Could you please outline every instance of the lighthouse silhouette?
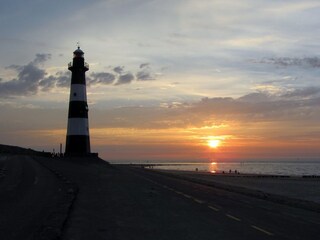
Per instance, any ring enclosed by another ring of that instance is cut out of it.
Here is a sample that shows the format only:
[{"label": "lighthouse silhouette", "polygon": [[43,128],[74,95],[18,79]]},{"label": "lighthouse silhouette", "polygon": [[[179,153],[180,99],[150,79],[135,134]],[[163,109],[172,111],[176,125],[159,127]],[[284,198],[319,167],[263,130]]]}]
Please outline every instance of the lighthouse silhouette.
[{"label": "lighthouse silhouette", "polygon": [[73,61],[68,64],[68,68],[72,73],[71,80],[70,95],[68,117],[68,123],[66,141],[65,156],[87,156],[91,154],[90,147],[89,127],[88,116],[88,108],[86,90],[86,83],[85,72],[89,70],[89,66],[84,60],[84,52],[80,49],[80,45],[73,53]]}]

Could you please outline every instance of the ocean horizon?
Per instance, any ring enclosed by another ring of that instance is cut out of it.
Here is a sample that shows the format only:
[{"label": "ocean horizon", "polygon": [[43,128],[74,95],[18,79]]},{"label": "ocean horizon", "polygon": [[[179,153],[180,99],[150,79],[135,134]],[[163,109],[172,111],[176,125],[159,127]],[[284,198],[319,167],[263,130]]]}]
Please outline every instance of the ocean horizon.
[{"label": "ocean horizon", "polygon": [[177,161],[173,162],[165,161],[147,161],[117,162],[113,161],[110,163],[117,164],[137,164],[150,165],[150,168],[157,169],[170,170],[193,171],[208,172],[215,173],[219,173],[226,172],[224,173],[235,172],[245,174],[263,174],[278,175],[301,176],[311,175],[320,176],[320,160],[283,160],[279,161],[273,160],[266,161],[268,160],[227,161],[213,161],[209,162],[185,161]]}]

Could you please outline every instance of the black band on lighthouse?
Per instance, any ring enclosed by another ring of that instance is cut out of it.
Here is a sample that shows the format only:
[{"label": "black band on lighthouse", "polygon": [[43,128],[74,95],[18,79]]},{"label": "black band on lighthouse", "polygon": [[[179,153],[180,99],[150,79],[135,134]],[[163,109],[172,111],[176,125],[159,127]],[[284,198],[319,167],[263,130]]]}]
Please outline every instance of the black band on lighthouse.
[{"label": "black band on lighthouse", "polygon": [[81,101],[73,101],[69,102],[69,109],[68,118],[88,118],[88,107],[87,102]]},{"label": "black band on lighthouse", "polygon": [[70,94],[67,131],[66,144],[65,154],[68,156],[83,156],[90,155],[91,152],[90,149],[89,124],[88,119],[88,108],[86,92],[86,84],[85,73],[89,68],[88,64],[84,62],[83,52],[78,46],[78,49],[74,51],[74,55],[73,62],[68,64],[68,69],[72,72]]}]

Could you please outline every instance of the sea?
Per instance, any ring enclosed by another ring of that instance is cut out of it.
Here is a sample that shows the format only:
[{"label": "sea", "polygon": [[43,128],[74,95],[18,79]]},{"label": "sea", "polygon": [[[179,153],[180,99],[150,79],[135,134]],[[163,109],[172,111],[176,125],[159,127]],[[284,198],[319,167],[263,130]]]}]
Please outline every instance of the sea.
[{"label": "sea", "polygon": [[230,173],[228,172],[234,173],[259,174],[281,175],[298,176],[320,176],[320,161],[262,161],[243,161],[241,162],[217,162],[195,163],[189,162],[183,163],[179,162],[173,163],[172,162],[168,163],[150,163],[150,168],[159,169],[173,170],[192,171],[199,171],[215,173],[223,173],[221,172]]}]

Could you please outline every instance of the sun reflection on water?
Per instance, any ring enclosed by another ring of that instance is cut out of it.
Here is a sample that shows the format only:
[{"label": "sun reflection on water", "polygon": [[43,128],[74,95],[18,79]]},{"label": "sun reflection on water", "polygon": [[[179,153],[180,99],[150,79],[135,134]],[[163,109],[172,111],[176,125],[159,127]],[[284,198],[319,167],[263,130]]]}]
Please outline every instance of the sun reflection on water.
[{"label": "sun reflection on water", "polygon": [[218,167],[217,166],[217,162],[211,162],[209,166],[209,172],[213,173],[217,173]]}]

